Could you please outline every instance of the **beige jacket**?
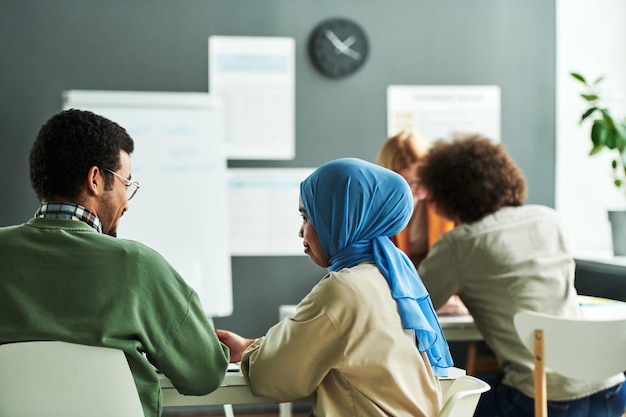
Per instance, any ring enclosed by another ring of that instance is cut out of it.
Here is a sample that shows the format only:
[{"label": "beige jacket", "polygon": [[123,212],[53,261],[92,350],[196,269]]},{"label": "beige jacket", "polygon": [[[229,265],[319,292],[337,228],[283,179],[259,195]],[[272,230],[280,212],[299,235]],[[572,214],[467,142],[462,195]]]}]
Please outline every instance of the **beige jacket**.
[{"label": "beige jacket", "polygon": [[403,331],[400,317],[386,281],[374,264],[368,262],[337,272],[327,274],[300,303],[293,317],[282,321],[270,329],[264,338],[258,339],[245,351],[242,362],[242,369],[248,380],[253,393],[285,402],[312,396],[313,402],[312,415],[319,417],[380,416],[430,417],[437,414],[441,404],[440,388],[426,357],[418,352],[413,338]]}]

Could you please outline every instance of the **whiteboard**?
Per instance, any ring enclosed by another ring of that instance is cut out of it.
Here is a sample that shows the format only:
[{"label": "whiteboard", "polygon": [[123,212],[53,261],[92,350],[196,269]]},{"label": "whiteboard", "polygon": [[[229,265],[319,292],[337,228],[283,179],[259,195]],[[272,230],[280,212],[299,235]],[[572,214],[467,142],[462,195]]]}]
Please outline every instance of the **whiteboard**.
[{"label": "whiteboard", "polygon": [[118,237],[142,242],[162,254],[198,293],[207,316],[218,317],[232,314],[232,285],[229,245],[226,159],[224,150],[222,110],[218,100],[206,93],[98,91],[71,90],[63,93],[63,107],[89,110],[110,119],[125,128],[135,142],[135,149],[131,156],[132,179],[139,181],[141,187],[118,226]]}]

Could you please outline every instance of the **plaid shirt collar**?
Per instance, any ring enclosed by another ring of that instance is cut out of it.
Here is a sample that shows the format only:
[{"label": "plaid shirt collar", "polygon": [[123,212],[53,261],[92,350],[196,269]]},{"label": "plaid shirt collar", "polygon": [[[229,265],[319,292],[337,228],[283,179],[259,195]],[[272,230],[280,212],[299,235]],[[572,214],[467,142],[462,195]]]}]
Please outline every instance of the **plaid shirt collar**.
[{"label": "plaid shirt collar", "polygon": [[38,218],[57,219],[82,221],[94,228],[100,233],[102,233],[102,227],[100,219],[93,213],[83,206],[74,203],[62,202],[45,202],[41,204],[34,217]]}]

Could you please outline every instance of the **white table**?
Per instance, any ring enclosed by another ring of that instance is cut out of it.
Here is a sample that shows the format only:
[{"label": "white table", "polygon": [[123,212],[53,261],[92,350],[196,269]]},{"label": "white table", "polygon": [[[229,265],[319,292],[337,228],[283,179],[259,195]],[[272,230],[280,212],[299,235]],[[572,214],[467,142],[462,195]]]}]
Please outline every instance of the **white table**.
[{"label": "white table", "polygon": [[[461,316],[439,316],[440,325],[448,341],[461,342],[467,341],[468,342],[483,340],[482,334],[476,327],[472,315],[463,315]],[[626,302],[597,297],[579,295],[578,298],[583,313],[586,318],[594,319],[601,318],[617,318],[626,317]]]},{"label": "white table", "polygon": [[626,317],[626,302],[597,297],[579,295],[578,297],[584,317],[590,319],[622,318]]},{"label": "white table", "polygon": [[[201,396],[189,396],[180,394],[163,374],[158,375],[163,393],[163,407],[192,406],[220,405],[227,404],[244,404],[277,403],[270,398],[254,396],[251,392],[245,378],[240,371],[234,372],[228,371],[220,387],[211,393]],[[465,375],[465,370],[458,368],[450,368],[448,377],[439,379],[442,391],[444,394],[458,376]],[[280,417],[291,416],[291,410],[290,403],[281,404]]]},{"label": "white table", "polygon": [[448,316],[439,316],[439,321],[445,336],[448,341],[457,342],[464,342],[479,341],[483,340],[483,336],[476,327],[472,315],[450,315]]},{"label": "white table", "polygon": [[[231,404],[244,404],[277,403],[273,399],[262,397],[256,397],[251,393],[246,381],[241,372],[228,372],[221,386],[215,391],[209,394],[201,396],[186,396],[179,393],[165,376],[161,375],[160,379],[163,395],[163,403],[165,407],[214,405]],[[475,326],[471,316],[445,316],[439,318],[442,328],[448,340],[461,341],[475,341],[482,340],[482,336]],[[616,317],[626,317],[626,302],[622,302],[593,297],[579,296],[582,308],[585,315],[590,318],[611,316]],[[464,369],[452,368],[449,377],[439,379],[444,394],[454,380],[465,373]],[[295,310],[295,306],[289,305],[280,307],[280,318],[290,317]],[[282,403],[280,407],[280,417],[291,417],[291,403]]]},{"label": "white table", "polygon": [[263,397],[257,397],[252,394],[243,375],[240,371],[234,372],[228,371],[220,387],[216,390],[206,395],[198,396],[184,395],[179,393],[172,384],[170,380],[162,374],[158,374],[163,394],[163,407],[190,406],[221,405],[226,404],[248,404],[271,403],[277,403],[274,400]]},{"label": "white table", "polygon": [[588,251],[586,252],[579,252],[574,254],[574,260],[598,265],[622,269],[626,268],[626,256],[614,256],[612,252],[608,251]]}]

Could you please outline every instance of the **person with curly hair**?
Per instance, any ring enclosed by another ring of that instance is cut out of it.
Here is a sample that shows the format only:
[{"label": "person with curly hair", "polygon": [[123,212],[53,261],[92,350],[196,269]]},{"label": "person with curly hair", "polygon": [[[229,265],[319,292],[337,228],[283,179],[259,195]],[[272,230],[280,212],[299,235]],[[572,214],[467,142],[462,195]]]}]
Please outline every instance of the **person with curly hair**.
[{"label": "person with curly hair", "polygon": [[[494,352],[502,372],[484,379],[493,387],[481,397],[475,416],[492,417],[534,417],[533,358],[519,340],[513,322],[514,315],[521,310],[537,311],[567,317],[580,317],[581,312],[574,283],[574,261],[567,244],[557,213],[552,209],[544,206],[524,204],[527,193],[526,181],[521,171],[502,146],[478,134],[462,134],[449,141],[437,141],[418,167],[418,176],[430,202],[438,213],[455,221],[458,225],[437,241],[419,268],[419,273],[431,296],[435,308],[443,304],[451,294],[458,294],[469,310],[486,343]],[[547,370],[548,411],[550,416],[570,415],[596,417],[622,416],[626,401],[623,374],[618,374],[606,380],[589,383],[563,377]]]},{"label": "person with curly hair", "polygon": [[30,152],[30,176],[32,186],[41,202],[33,218],[23,224],[0,228],[0,262],[2,273],[0,281],[0,344],[40,340],[57,341],[121,349],[126,355],[146,417],[161,416],[162,396],[156,367],[165,374],[183,394],[204,395],[216,389],[223,380],[229,361],[229,350],[220,343],[196,293],[161,255],[138,242],[116,238],[118,223],[139,187],[138,183],[131,180],[131,154],[135,148],[133,140],[122,126],[92,112],[72,109],[54,115],[42,126]]}]

